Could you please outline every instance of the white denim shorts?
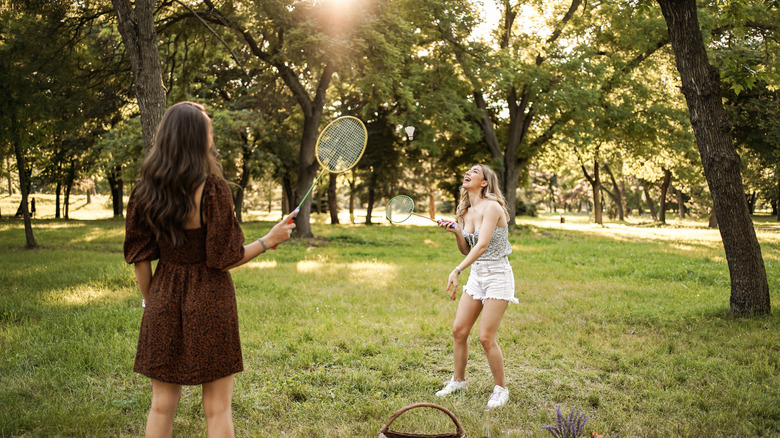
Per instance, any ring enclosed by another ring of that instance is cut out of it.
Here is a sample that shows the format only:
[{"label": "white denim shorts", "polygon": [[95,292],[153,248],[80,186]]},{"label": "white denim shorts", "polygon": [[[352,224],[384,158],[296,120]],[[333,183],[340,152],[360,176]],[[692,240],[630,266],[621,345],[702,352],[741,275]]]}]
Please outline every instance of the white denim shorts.
[{"label": "white denim shorts", "polygon": [[474,300],[479,300],[483,302],[487,299],[496,299],[509,301],[511,303],[518,304],[519,302],[515,297],[515,283],[512,268],[507,258],[505,257],[499,260],[479,261],[474,262],[471,266],[471,270],[466,284],[463,288],[463,292],[469,294]]}]

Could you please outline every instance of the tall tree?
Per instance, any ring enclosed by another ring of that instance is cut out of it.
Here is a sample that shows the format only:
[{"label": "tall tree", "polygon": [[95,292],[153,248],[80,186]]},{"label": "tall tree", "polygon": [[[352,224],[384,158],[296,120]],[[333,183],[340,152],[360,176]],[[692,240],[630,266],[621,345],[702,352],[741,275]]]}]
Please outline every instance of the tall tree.
[{"label": "tall tree", "polygon": [[145,152],[152,148],[154,132],[166,109],[166,94],[162,79],[162,73],[159,56],[157,32],[155,28],[155,19],[154,15],[158,0],[112,0],[117,17],[118,28],[128,55],[133,74],[135,93],[141,117],[141,125]]},{"label": "tall tree", "polygon": [[61,49],[66,46],[66,37],[60,30],[68,12],[68,4],[64,2],[40,3],[20,3],[2,2],[0,9],[0,70],[0,111],[4,116],[0,118],[0,140],[13,150],[19,175],[21,198],[19,212],[24,221],[26,245],[30,249],[38,246],[34,236],[28,204],[28,199],[33,168],[30,164],[31,152],[39,142],[49,136],[51,124],[48,112],[57,110],[47,96],[52,83],[56,82],[57,72],[64,57]]},{"label": "tall tree", "polygon": [[[198,14],[216,24],[228,27],[243,39],[248,52],[263,64],[273,67],[292,93],[303,114],[303,120],[295,195],[296,201],[302,199],[317,173],[319,165],[315,159],[315,145],[326,101],[326,94],[333,75],[359,45],[355,44],[363,19],[375,12],[376,2],[359,2],[348,10],[338,10],[333,2],[326,1],[314,3],[294,2],[283,0],[268,1],[249,6],[251,14],[239,14],[232,8],[219,9],[211,0],[203,0],[208,10]],[[311,198],[307,198],[296,218],[297,232],[304,237],[312,237],[310,222]]]},{"label": "tall tree", "polygon": [[[651,13],[629,15],[629,9],[616,4],[604,3],[592,6],[579,0],[563,0],[552,2],[515,1],[505,0],[499,3],[502,15],[489,43],[485,43],[471,33],[477,21],[470,1],[451,0],[435,2],[423,2],[421,28],[431,36],[431,51],[449,50],[465,81],[470,85],[475,121],[482,131],[484,143],[499,171],[513,224],[518,180],[531,160],[556,138],[572,122],[581,122],[592,107],[600,105],[600,98],[622,83],[624,77],[667,42],[659,32],[647,31],[656,18]],[[521,19],[521,15],[534,15],[534,20],[542,24],[532,27],[529,20]],[[614,18],[619,15],[628,25],[613,25]]]},{"label": "tall tree", "polygon": [[768,314],[771,310],[766,272],[760,248],[746,202],[740,171],[740,161],[733,144],[731,133],[731,125],[726,116],[722,101],[719,71],[710,64],[698,19],[696,0],[657,0],[667,24],[670,38],[682,84],[681,90],[686,99],[690,113],[690,117],[702,161],[704,171],[712,196],[731,277],[731,292],[730,307],[733,314],[740,315]]}]

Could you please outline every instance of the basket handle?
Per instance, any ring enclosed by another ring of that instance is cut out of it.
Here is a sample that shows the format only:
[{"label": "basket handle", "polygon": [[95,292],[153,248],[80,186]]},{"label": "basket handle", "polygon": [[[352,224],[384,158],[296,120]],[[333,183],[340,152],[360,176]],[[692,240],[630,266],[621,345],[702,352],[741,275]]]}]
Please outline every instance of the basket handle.
[{"label": "basket handle", "polygon": [[430,403],[417,403],[415,404],[409,405],[397,411],[391,416],[380,430],[380,436],[388,431],[391,424],[396,419],[402,414],[412,409],[423,407],[429,407],[437,409],[448,415],[454,423],[456,427],[456,433],[460,436],[465,436],[465,432],[459,421],[451,411],[441,406]]}]

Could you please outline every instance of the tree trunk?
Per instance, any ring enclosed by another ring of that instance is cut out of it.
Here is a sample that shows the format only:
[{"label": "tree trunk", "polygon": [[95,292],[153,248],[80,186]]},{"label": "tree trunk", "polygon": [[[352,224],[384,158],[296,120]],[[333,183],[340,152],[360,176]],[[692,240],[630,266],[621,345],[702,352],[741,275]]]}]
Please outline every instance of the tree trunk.
[{"label": "tree trunk", "polygon": [[70,177],[66,183],[63,206],[64,208],[64,219],[69,220],[69,198],[72,188],[73,183]]},{"label": "tree trunk", "polygon": [[680,190],[675,188],[675,192],[678,205],[679,217],[680,219],[684,219],[685,217],[686,212],[685,207],[683,200],[682,192]]},{"label": "tree trunk", "polygon": [[[304,126],[299,157],[298,176],[295,191],[295,204],[297,204],[307,193],[319,169],[319,165],[315,157],[315,149],[319,125],[322,113],[322,106],[315,108],[311,108],[312,112],[310,116],[304,117]],[[310,221],[312,202],[312,198],[310,195],[304,202],[296,219],[296,227],[295,231],[303,237],[313,237]]]},{"label": "tree trunk", "polygon": [[329,176],[329,183],[327,195],[328,201],[328,207],[330,214],[331,220],[331,224],[339,224],[337,195],[336,191],[337,185],[337,178],[338,174],[331,173]]},{"label": "tree trunk", "polygon": [[647,205],[651,215],[653,222],[658,220],[657,212],[656,214],[655,204],[649,191],[649,183],[643,180],[642,183],[645,199]]},{"label": "tree trunk", "polygon": [[671,179],[671,173],[668,169],[664,169],[664,178],[661,186],[660,193],[661,191],[659,202],[659,221],[664,224],[666,223],[666,200],[667,194]]},{"label": "tree trunk", "polygon": [[594,222],[603,226],[602,211],[601,186],[598,159],[594,159],[594,171],[593,178],[589,175],[584,165],[581,164],[581,168],[585,177],[591,183],[593,194],[593,202]]},{"label": "tree trunk", "polygon": [[612,198],[616,205],[618,214],[618,221],[625,221],[624,206],[624,201],[623,203],[624,196],[619,185],[616,180],[609,166],[605,164],[604,168],[610,178],[611,182],[613,186],[614,193],[607,190],[605,190]]},{"label": "tree trunk", "polygon": [[757,195],[755,191],[752,192],[746,196],[746,200],[748,204],[748,208],[749,212],[751,215],[755,213],[755,208],[757,199]]},{"label": "tree trunk", "polygon": [[61,195],[62,185],[60,181],[58,180],[56,184],[55,205],[55,219],[60,219],[61,217],[61,212],[60,207],[61,201],[60,197]]},{"label": "tree trunk", "polygon": [[373,185],[374,184],[370,184],[368,192],[368,198],[367,213],[365,223],[367,225],[372,225],[372,216],[373,206],[375,199],[375,189]]},{"label": "tree trunk", "polygon": [[234,196],[234,212],[239,223],[243,223],[242,215],[244,198],[245,193],[251,178],[250,166],[251,162],[251,158],[254,151],[250,146],[246,135],[242,135],[243,142],[241,171],[239,178],[238,187]]},{"label": "tree trunk", "polygon": [[625,217],[629,217],[631,214],[631,209],[628,205],[626,192],[625,185],[625,178],[618,182],[618,188],[617,190],[621,197],[621,203],[624,213]]},{"label": "tree trunk", "polygon": [[154,15],[157,0],[137,0],[133,3],[129,0],[111,0],[117,16],[118,29],[121,35],[131,66],[134,82],[134,88],[139,108],[141,119],[144,148],[147,152],[151,149],[155,130],[166,109],[166,92],[164,88],[158,50],[158,40],[155,28]]},{"label": "tree trunk", "polygon": [[350,171],[350,176],[349,183],[350,189],[349,206],[349,210],[350,222],[354,224],[355,222],[355,217],[354,212],[355,208],[356,188],[356,180],[355,176],[354,171]]},{"label": "tree trunk", "polygon": [[603,221],[602,212],[603,214],[601,191],[601,185],[599,173],[599,167],[597,162],[594,162],[594,182],[593,186],[594,200],[594,222],[600,225],[603,225]]},{"label": "tree trunk", "polygon": [[775,202],[775,208],[776,218],[779,223],[780,221],[780,168],[777,173],[778,177],[777,188]]},{"label": "tree trunk", "polygon": [[236,191],[233,196],[234,204],[234,213],[238,222],[243,224],[242,212],[243,208],[242,208],[244,200],[244,195],[245,189],[239,185],[236,189]]},{"label": "tree trunk", "polygon": [[598,162],[594,159],[594,182],[593,186],[594,198],[594,219],[597,224],[603,225],[603,219],[602,215],[603,211],[602,195],[601,190],[600,171]]},{"label": "tree trunk", "polygon": [[435,218],[436,214],[435,207],[435,200],[433,192],[432,192],[430,193],[429,194],[429,217],[431,218]]},{"label": "tree trunk", "polygon": [[8,184],[8,189],[9,195],[13,195],[14,193],[12,181],[11,168],[10,160],[6,156],[6,165],[8,173],[7,176],[8,176],[7,180]]},{"label": "tree trunk", "polygon": [[[312,212],[323,213],[322,192],[320,188],[318,183],[313,190],[313,195],[311,195],[313,198],[312,202],[313,202]],[[316,200],[316,202],[313,201]]]},{"label": "tree trunk", "polygon": [[28,197],[29,189],[26,168],[26,162],[22,148],[19,128],[15,113],[10,115],[13,142],[19,173],[19,177],[21,197],[21,211],[24,223],[25,230],[26,244],[26,248],[36,248],[37,244],[34,238],[30,215],[28,208]]},{"label": "tree trunk", "polygon": [[115,218],[122,218],[124,213],[123,198],[123,180],[121,177],[122,167],[118,165],[110,169],[107,178],[111,191],[113,214]]},{"label": "tree trunk", "polygon": [[64,219],[69,219],[69,206],[70,202],[69,198],[72,191],[73,186],[75,178],[75,164],[71,160],[66,179],[66,186],[64,200]]},{"label": "tree trunk", "polygon": [[294,195],[291,178],[287,172],[282,173],[282,217],[292,211],[294,203]]},{"label": "tree trunk", "polygon": [[731,289],[730,308],[734,315],[746,315],[769,314],[771,310],[767,276],[760,248],[744,196],[744,189],[740,171],[740,160],[733,145],[731,127],[722,104],[720,77],[717,69],[709,64],[708,58],[697,16],[696,0],[658,0],[667,23],[678,70],[680,74],[682,85],[681,90],[686,99],[695,136],[705,174],[712,197],[731,277]]}]

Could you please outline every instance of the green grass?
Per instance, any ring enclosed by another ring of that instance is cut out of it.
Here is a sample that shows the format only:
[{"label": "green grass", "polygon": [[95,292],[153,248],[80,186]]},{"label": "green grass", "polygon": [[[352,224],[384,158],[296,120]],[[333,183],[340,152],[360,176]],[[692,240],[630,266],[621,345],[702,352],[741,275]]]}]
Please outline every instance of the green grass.
[{"label": "green grass", "polygon": [[[587,428],[608,436],[776,436],[780,431],[780,235],[775,229],[759,233],[772,295],[773,315],[739,320],[728,315],[729,288],[728,269],[717,234],[700,228],[609,226],[605,228],[588,225],[575,217],[556,227],[542,219],[527,221],[511,234],[519,306],[510,306],[498,334],[512,398],[507,406],[490,414],[492,437],[549,436],[539,427],[554,423],[556,405],[566,412],[577,404],[590,418]],[[482,435],[482,410],[493,383],[474,328],[468,370],[470,390],[443,400],[431,396],[451,374],[451,325],[456,305],[443,290],[448,272],[460,258],[449,235],[431,226],[334,226],[315,224],[316,241],[293,241],[235,271],[245,369],[236,379],[234,414],[237,436],[263,437],[374,437],[392,412],[414,402],[436,402],[453,411],[473,438]],[[0,230],[0,436],[67,437],[141,436],[150,401],[149,380],[131,371],[142,310],[132,271],[122,260],[123,221],[35,221],[35,236],[42,249],[25,250],[22,223],[3,219]],[[206,436],[199,387],[185,388],[175,423],[175,437]],[[432,410],[417,410],[401,417],[393,428],[428,433],[452,430],[450,420]],[[260,236],[270,223],[245,224],[246,236]]]}]

